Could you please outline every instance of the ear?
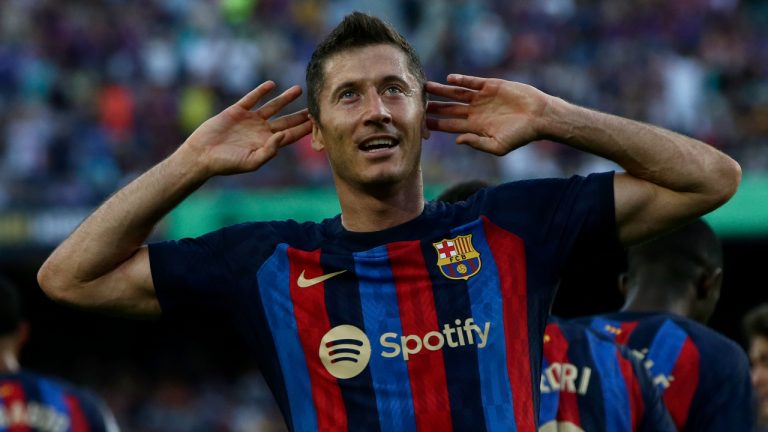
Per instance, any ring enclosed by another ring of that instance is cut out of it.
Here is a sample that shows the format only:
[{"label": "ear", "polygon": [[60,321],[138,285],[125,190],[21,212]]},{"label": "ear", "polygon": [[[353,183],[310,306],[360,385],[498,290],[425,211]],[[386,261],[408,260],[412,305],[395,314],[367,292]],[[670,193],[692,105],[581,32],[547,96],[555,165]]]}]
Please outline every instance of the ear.
[{"label": "ear", "polygon": [[426,121],[427,117],[426,104],[425,106],[424,115],[421,124],[421,136],[422,140],[428,139],[430,136],[430,130],[428,129]]},{"label": "ear", "polygon": [[324,145],[324,141],[321,129],[320,128],[319,123],[310,113],[309,118],[312,124],[312,141],[311,145],[314,150],[318,152],[324,150],[325,146]]},{"label": "ear", "polygon": [[697,299],[703,299],[712,298],[717,299],[719,298],[720,290],[722,283],[723,273],[722,268],[717,267],[713,272],[709,273],[702,279],[697,287]]},{"label": "ear", "polygon": [[628,276],[627,272],[622,272],[618,277],[617,283],[618,287],[618,289],[624,299],[626,299],[628,292]]}]

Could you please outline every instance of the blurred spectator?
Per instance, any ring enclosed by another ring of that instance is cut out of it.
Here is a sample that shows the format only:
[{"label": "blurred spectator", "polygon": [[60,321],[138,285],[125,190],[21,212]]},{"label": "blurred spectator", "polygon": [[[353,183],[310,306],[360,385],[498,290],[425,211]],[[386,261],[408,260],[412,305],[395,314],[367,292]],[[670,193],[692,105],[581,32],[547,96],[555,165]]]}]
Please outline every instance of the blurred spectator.
[{"label": "blurred spectator", "polygon": [[755,308],[748,312],[744,319],[744,326],[749,348],[749,355],[751,366],[752,382],[755,390],[758,420],[758,432],[763,432],[768,431],[768,304],[764,304]]},{"label": "blurred spectator", "polygon": [[[525,81],[579,104],[666,126],[712,143],[740,161],[745,171],[768,172],[768,49],[764,43],[768,36],[768,6],[763,2],[744,0],[702,0],[683,3],[550,0],[508,3],[490,0],[416,2],[412,0],[388,2],[241,0],[190,2],[164,0],[72,2],[7,0],[0,3],[0,208],[38,208],[54,205],[92,206],[104,199],[109,192],[176,148],[194,127],[264,79],[274,79],[283,87],[303,82],[304,69],[315,39],[354,7],[389,19],[413,40],[429,69],[430,79],[441,80],[451,71]],[[585,172],[605,163],[547,142],[498,159],[464,152],[436,133],[423,151],[426,183],[450,183],[469,166],[494,182],[526,177],[558,176]],[[302,149],[283,153],[279,171],[255,178],[246,176],[217,183],[217,187],[331,185],[330,178],[318,164],[324,160]],[[457,41],[466,37],[478,41],[470,51]]]}]

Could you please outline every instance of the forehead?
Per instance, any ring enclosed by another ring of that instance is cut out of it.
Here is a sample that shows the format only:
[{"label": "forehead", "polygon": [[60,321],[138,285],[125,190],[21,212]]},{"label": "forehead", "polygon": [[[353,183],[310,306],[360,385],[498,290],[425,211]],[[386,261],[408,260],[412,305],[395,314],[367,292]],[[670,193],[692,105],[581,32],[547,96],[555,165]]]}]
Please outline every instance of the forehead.
[{"label": "forehead", "polygon": [[756,358],[768,356],[768,338],[761,336],[755,336],[750,343],[749,352],[751,357]]},{"label": "forehead", "polygon": [[416,79],[410,71],[406,54],[395,46],[387,44],[374,45],[354,48],[337,53],[327,59],[324,66],[324,89],[332,89],[342,83],[349,82],[363,82],[370,81],[374,82],[385,77],[397,76],[412,85],[416,85]]}]

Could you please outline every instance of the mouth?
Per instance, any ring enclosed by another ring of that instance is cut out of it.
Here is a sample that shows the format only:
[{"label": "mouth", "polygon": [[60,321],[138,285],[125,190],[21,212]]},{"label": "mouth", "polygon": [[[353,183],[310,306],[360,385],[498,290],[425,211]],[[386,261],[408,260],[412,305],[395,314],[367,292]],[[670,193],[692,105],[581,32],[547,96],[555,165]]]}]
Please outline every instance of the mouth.
[{"label": "mouth", "polygon": [[391,149],[395,147],[399,144],[399,140],[391,137],[381,137],[369,139],[359,144],[358,147],[361,151],[368,153],[373,153],[385,151]]}]

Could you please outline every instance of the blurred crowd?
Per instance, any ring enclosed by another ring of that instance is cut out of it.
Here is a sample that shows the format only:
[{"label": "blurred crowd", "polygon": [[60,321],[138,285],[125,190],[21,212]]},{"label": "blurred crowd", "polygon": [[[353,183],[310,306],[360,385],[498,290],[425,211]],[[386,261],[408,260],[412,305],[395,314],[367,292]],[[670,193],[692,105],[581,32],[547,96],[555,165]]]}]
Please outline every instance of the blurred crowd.
[{"label": "blurred crowd", "polygon": [[131,374],[125,368],[117,378],[94,388],[111,409],[122,431],[163,432],[285,432],[287,429],[272,396],[261,375],[256,371],[245,373],[228,381],[214,375],[197,380],[165,378],[151,381],[142,373]]},{"label": "blurred crowd", "polygon": [[[375,1],[327,0],[71,0],[5,0],[0,3],[0,209],[31,210],[55,206],[91,206],[173,151],[195,127],[265,79],[275,79],[281,88],[304,83],[304,69],[315,44],[344,14],[357,8],[387,18],[406,34],[422,57],[430,79],[442,80],[450,71],[522,81],[575,103],[664,126],[700,138],[734,156],[747,172],[768,172],[768,3],[756,0],[631,0],[548,0],[511,2],[498,0]],[[492,181],[582,173],[613,166],[604,161],[547,141],[525,147],[502,159],[455,147],[450,136],[435,133],[424,148],[424,175],[428,183],[449,183],[470,174],[484,173]],[[331,185],[324,155],[313,152],[306,139],[287,149],[257,174],[216,179],[211,186],[240,188]]]}]

